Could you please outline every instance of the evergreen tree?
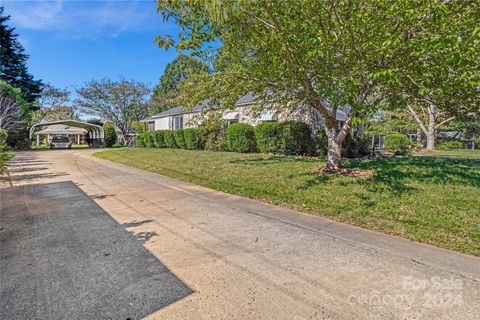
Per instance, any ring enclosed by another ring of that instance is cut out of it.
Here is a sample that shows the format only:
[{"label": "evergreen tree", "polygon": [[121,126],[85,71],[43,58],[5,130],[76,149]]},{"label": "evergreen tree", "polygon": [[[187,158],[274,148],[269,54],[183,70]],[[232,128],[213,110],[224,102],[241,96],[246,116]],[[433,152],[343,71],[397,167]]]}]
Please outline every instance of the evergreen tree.
[{"label": "evergreen tree", "polygon": [[25,101],[30,103],[30,111],[34,111],[37,107],[33,102],[40,96],[42,89],[42,82],[39,80],[35,80],[31,74],[28,71],[26,64],[28,60],[29,56],[24,53],[24,48],[18,40],[18,34],[15,33],[15,28],[7,26],[7,22],[10,18],[10,15],[4,16],[3,14],[4,8],[0,6],[0,78],[14,87],[19,88]]}]

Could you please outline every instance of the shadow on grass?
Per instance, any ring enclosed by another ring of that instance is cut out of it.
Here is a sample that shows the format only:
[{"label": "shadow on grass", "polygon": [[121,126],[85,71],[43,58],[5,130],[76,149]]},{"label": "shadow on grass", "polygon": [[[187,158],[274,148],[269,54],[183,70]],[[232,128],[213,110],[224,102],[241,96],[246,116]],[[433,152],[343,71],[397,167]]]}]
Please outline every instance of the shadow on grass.
[{"label": "shadow on grass", "polygon": [[[309,172],[297,172],[293,171],[286,176],[287,179],[299,178],[303,181],[301,188],[308,189],[325,183],[335,183],[347,187],[352,184],[362,184],[368,191],[375,192],[386,191],[400,193],[416,191],[419,184],[456,185],[472,186],[480,189],[480,159],[470,158],[456,158],[437,156],[412,156],[410,157],[387,157],[376,160],[357,160],[345,159],[342,164],[347,168],[361,170],[368,170],[372,172],[372,176],[367,178],[342,177],[323,174],[319,171],[313,170]],[[229,161],[230,163],[260,166],[272,166],[272,170],[275,170],[274,166],[278,164],[300,162],[313,164],[322,162],[317,158],[277,156],[268,156],[266,157],[256,157],[244,159],[236,159]]]},{"label": "shadow on grass", "polygon": [[359,183],[363,183],[372,187],[376,186],[380,188],[386,187],[394,191],[400,192],[416,190],[411,184],[423,183],[447,185],[451,184],[460,185],[471,186],[480,188],[480,160],[469,158],[456,158],[430,157],[420,157],[390,158],[383,158],[379,160],[365,160],[367,161],[353,160],[345,161],[345,167],[363,170],[370,170],[374,173],[372,177],[364,180],[359,180]]},{"label": "shadow on grass", "polygon": [[272,155],[270,156],[260,156],[249,158],[244,158],[234,159],[227,162],[237,164],[258,165],[256,166],[272,164],[291,163],[303,162],[306,163],[314,163],[319,162],[319,159],[315,157],[285,156]]}]

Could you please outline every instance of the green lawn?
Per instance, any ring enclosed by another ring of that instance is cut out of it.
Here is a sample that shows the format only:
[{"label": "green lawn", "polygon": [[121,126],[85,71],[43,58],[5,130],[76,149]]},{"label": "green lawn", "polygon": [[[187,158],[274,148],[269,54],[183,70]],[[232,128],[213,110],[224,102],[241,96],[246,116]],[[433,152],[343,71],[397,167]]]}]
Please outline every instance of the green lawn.
[{"label": "green lawn", "polygon": [[344,165],[367,174],[362,177],[331,176],[320,173],[324,162],[315,158],[303,158],[253,154],[165,149],[119,149],[97,152],[95,156],[226,192],[245,196],[327,217],[331,219],[395,235],[449,249],[480,256],[480,150],[447,151],[414,157],[400,158],[385,158],[378,160],[345,160]]}]

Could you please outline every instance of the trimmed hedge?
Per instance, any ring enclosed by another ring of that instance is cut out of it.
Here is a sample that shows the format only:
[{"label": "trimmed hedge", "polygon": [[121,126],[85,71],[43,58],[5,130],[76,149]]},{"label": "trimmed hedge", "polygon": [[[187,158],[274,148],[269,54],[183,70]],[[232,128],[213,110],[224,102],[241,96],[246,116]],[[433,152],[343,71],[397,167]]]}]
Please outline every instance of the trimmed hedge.
[{"label": "trimmed hedge", "polygon": [[446,142],[437,143],[435,147],[435,148],[440,150],[459,149],[463,149],[464,147],[463,143],[460,141],[444,141]]},{"label": "trimmed hedge", "polygon": [[168,148],[177,148],[177,144],[176,144],[174,135],[174,131],[170,130],[166,130],[164,134],[165,146]]},{"label": "trimmed hedge", "polygon": [[261,123],[255,128],[255,134],[257,147],[260,152],[269,153],[280,153],[281,149],[281,145],[283,134],[282,129],[282,124],[277,122],[267,122]]},{"label": "trimmed hedge", "polygon": [[291,121],[287,122],[281,123],[282,131],[282,136],[280,144],[280,150],[282,154],[289,155],[312,155],[314,150],[314,142],[311,136],[311,130],[309,126],[305,123],[301,122],[295,122]]},{"label": "trimmed hedge", "polygon": [[178,129],[173,131],[175,142],[178,147],[178,148],[185,149],[186,149],[186,146],[184,134],[184,130],[182,129]]},{"label": "trimmed hedge", "polygon": [[195,128],[188,128],[183,130],[186,149],[193,150],[197,150],[202,149],[202,143],[200,134],[199,129]]},{"label": "trimmed hedge", "polygon": [[406,155],[410,154],[412,149],[414,146],[413,142],[407,137],[405,135],[398,133],[392,133],[385,136],[385,141],[384,146],[385,150],[392,152],[396,155]]},{"label": "trimmed hedge", "polygon": [[140,147],[141,148],[145,147],[144,140],[144,133],[138,133],[136,136],[136,141],[135,139],[136,144],[136,147]]},{"label": "trimmed hedge", "polygon": [[227,143],[229,150],[235,152],[252,152],[256,151],[256,146],[255,131],[252,125],[241,123],[234,123],[229,126],[226,131]]},{"label": "trimmed hedge", "polygon": [[156,130],[158,131],[154,131],[154,143],[155,147],[159,148],[163,148],[166,147],[165,138],[165,131],[163,130]]},{"label": "trimmed hedge", "polygon": [[155,136],[153,131],[148,131],[144,133],[144,143],[145,147],[150,148],[154,148],[155,146]]}]

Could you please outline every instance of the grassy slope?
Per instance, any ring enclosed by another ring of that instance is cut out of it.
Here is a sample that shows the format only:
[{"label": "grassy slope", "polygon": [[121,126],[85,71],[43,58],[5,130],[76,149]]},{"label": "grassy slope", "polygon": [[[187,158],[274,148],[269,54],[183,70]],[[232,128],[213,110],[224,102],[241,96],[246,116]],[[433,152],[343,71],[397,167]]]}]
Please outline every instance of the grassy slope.
[{"label": "grassy slope", "polygon": [[320,173],[319,168],[323,164],[319,159],[286,157],[256,154],[246,154],[166,149],[124,149],[99,152],[95,156],[223,191],[290,207],[331,218],[336,220],[430,244],[480,256],[480,151],[447,151],[429,156],[358,161],[345,161],[344,165],[348,167],[369,170],[370,175],[362,178],[327,176]]}]

